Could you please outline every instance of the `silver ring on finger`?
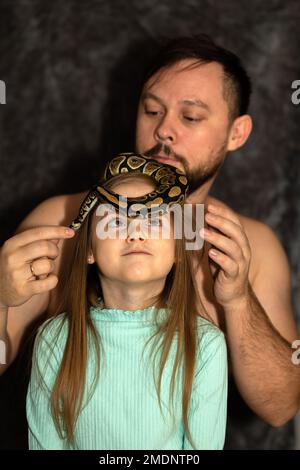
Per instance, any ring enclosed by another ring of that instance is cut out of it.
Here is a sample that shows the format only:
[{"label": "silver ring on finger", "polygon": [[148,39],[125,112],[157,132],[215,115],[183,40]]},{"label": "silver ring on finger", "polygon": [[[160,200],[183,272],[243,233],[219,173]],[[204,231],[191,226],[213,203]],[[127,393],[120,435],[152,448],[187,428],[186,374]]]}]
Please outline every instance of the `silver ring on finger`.
[{"label": "silver ring on finger", "polygon": [[36,279],[37,277],[37,276],[34,271],[33,265],[34,261],[32,261],[31,263],[30,261],[29,267],[30,265],[30,269],[32,276],[34,276]]}]

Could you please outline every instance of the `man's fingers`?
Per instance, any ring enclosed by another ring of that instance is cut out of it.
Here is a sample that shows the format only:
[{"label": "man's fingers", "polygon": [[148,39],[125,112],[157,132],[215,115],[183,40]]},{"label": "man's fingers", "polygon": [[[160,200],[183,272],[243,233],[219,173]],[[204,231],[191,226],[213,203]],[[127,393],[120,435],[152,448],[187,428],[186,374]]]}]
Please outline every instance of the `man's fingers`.
[{"label": "man's fingers", "polygon": [[[243,252],[239,244],[234,240],[224,235],[213,230],[205,229],[204,236],[204,239],[209,242],[212,246],[226,254],[238,262],[243,258]],[[203,231],[200,231],[200,235],[203,235]]]},{"label": "man's fingers", "polygon": [[44,240],[40,241],[36,241],[19,249],[18,251],[19,255],[19,260],[21,260],[21,263],[30,261],[45,257],[49,258],[54,259],[59,255],[59,249],[57,245],[50,241]]},{"label": "man's fingers", "polygon": [[231,238],[242,250],[245,255],[248,256],[250,248],[248,239],[244,230],[242,226],[235,223],[232,219],[224,218],[223,216],[209,213],[205,214],[205,219],[211,228],[216,229],[216,234],[219,233]]},{"label": "man's fingers", "polygon": [[7,242],[12,250],[16,250],[18,248],[23,247],[37,241],[50,240],[54,240],[54,241],[62,239],[72,238],[75,233],[72,229],[62,226],[44,226],[40,227],[36,227],[17,234],[8,240]]},{"label": "man's fingers", "polygon": [[228,256],[220,251],[214,248],[210,250],[209,249],[208,253],[211,258],[215,263],[219,265],[223,272],[223,276],[225,276],[225,278],[233,278],[237,276],[239,272],[238,264]]},{"label": "man's fingers", "polygon": [[53,274],[49,274],[45,279],[35,280],[28,283],[28,285],[30,292],[29,294],[33,295],[38,294],[49,291],[55,288],[58,282],[58,278],[57,276]]},{"label": "man's fingers", "polygon": [[50,259],[46,258],[41,258],[43,259],[37,259],[26,266],[26,268],[30,276],[32,274],[30,266],[31,263],[32,269],[33,271],[35,276],[40,276],[47,275],[54,271],[55,266],[54,262]]}]

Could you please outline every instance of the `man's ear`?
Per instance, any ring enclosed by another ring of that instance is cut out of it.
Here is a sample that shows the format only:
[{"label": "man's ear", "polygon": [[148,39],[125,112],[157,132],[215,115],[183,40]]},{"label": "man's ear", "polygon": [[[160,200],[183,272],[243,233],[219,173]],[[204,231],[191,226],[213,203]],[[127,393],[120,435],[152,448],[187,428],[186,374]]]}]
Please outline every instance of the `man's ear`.
[{"label": "man's ear", "polygon": [[251,115],[245,114],[235,119],[231,127],[229,134],[227,150],[232,151],[237,149],[241,147],[247,140],[252,130],[252,120]]}]

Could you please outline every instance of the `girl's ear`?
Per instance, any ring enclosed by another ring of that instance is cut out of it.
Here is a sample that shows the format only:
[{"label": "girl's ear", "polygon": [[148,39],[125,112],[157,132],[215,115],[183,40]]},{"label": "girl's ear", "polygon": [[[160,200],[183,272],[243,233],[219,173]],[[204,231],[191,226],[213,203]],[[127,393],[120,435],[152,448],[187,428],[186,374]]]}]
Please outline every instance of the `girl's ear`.
[{"label": "girl's ear", "polygon": [[94,264],[95,262],[94,256],[91,250],[88,255],[87,263],[90,264]]}]

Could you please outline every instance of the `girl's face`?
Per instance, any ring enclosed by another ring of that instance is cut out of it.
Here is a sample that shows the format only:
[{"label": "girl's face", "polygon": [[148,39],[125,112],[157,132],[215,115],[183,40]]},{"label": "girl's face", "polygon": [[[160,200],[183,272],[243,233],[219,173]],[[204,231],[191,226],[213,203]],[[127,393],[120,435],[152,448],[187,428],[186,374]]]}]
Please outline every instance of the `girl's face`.
[{"label": "girl's face", "polygon": [[[170,236],[162,239],[162,223],[168,230],[168,214],[151,220],[127,219],[121,215],[110,212],[103,217],[95,215],[92,227],[92,248],[88,262],[98,264],[100,280],[112,281],[117,283],[140,286],[144,284],[161,282],[163,288],[166,277],[174,264],[175,256],[175,243],[172,228],[170,228]],[[120,183],[112,189],[117,193],[129,197],[137,197],[148,193],[154,188],[150,182],[138,178],[134,181]],[[100,225],[105,231],[112,230],[117,234],[114,239],[100,239],[97,235]],[[118,237],[122,233],[123,240]]]}]

